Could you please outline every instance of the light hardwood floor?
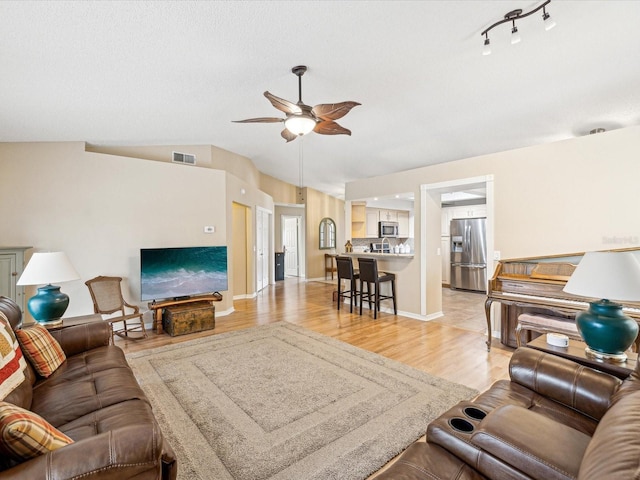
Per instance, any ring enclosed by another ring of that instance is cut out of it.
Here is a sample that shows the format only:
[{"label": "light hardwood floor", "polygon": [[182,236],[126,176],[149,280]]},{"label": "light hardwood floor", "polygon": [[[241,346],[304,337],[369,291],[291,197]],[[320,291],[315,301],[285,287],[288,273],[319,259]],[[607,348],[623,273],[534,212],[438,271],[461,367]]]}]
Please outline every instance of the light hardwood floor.
[{"label": "light hardwood floor", "polygon": [[435,321],[426,322],[382,312],[376,321],[366,307],[362,316],[349,313],[348,305],[338,312],[332,299],[335,283],[309,282],[295,278],[288,278],[259,292],[256,298],[234,301],[234,312],[229,315],[217,317],[215,330],[176,337],[150,332],[149,338],[136,341],[116,338],[116,344],[128,352],[141,350],[279,321],[287,321],[401,362],[429,373],[482,391],[499,379],[508,377],[507,369],[512,350],[501,345],[498,339],[493,339],[492,352],[487,352],[483,305],[485,297],[480,294],[443,290],[443,307],[444,317]]}]

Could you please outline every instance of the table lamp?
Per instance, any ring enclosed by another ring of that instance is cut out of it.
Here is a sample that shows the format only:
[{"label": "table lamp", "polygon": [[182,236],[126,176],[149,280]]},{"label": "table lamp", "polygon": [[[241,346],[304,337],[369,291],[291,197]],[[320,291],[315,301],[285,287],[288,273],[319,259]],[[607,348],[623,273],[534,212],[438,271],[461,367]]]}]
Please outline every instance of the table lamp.
[{"label": "table lamp", "polygon": [[[576,322],[578,330],[587,345],[586,351],[588,355],[597,359],[624,362],[628,356],[624,353],[634,342],[638,333],[638,323],[622,313],[622,305],[613,301],[640,301],[640,263],[632,252],[588,252],[583,257],[563,290],[568,293],[591,298],[589,309],[576,315]],[[603,300],[592,301],[599,298]]]},{"label": "table lamp", "polygon": [[60,291],[60,287],[51,284],[81,279],[79,275],[67,257],[63,252],[47,252],[45,253],[34,253],[31,258],[16,285],[46,285],[37,289],[37,294],[28,300],[28,310],[37,322],[46,326],[52,326],[62,323],[62,316],[69,305],[69,296]]}]

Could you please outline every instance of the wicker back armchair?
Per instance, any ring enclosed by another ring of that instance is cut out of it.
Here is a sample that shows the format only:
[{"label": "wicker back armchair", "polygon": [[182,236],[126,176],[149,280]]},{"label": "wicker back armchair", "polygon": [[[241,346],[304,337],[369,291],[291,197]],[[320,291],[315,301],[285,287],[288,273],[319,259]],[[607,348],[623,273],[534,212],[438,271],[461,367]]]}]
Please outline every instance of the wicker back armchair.
[{"label": "wicker back armchair", "polygon": [[[92,299],[95,313],[105,315],[112,315],[118,313],[120,314],[103,319],[111,324],[112,332],[112,344],[114,334],[123,337],[135,339],[140,338],[145,338],[147,336],[142,318],[143,314],[139,312],[139,307],[130,304],[125,301],[122,294],[121,285],[122,277],[99,276],[85,282],[90,292]],[[116,328],[115,324],[122,323],[122,327]],[[130,335],[133,331],[134,335]]]}]

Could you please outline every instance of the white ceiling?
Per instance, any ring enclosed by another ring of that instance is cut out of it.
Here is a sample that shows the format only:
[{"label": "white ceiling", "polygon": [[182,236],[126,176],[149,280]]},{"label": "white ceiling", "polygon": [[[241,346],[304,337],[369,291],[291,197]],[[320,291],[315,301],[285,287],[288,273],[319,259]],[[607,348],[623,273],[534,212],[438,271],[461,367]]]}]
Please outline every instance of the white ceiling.
[{"label": "white ceiling", "polygon": [[310,134],[303,139],[304,184],[339,197],[344,194],[344,182],[458,159],[579,136],[596,127],[611,129],[640,124],[640,1],[554,1],[547,7],[558,27],[546,33],[540,11],[518,22],[523,41],[514,47],[509,43],[510,24],[498,26],[490,33],[493,55],[482,57],[482,30],[516,7],[528,11],[542,2],[510,1],[174,1],[0,2],[0,141],[84,141],[97,145],[211,144],[251,158],[260,171],[294,184],[299,184],[300,138],[288,144],[280,137],[281,124],[237,124],[230,121],[263,116],[283,116],[263,96],[263,91],[297,102],[297,79],[289,70],[300,63],[310,67],[303,79],[303,100],[310,105],[351,100],[362,103],[338,122],[353,132],[351,137]]}]

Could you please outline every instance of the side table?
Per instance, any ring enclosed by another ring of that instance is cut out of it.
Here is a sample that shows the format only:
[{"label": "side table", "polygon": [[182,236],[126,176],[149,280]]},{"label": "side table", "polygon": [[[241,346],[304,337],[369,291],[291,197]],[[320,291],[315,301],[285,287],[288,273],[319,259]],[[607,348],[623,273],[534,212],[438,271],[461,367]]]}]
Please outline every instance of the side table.
[{"label": "side table", "polygon": [[85,315],[72,317],[62,318],[62,322],[63,323],[51,326],[45,326],[49,330],[56,330],[66,328],[73,326],[81,325],[95,322],[99,321],[103,321],[101,314],[91,314]]},{"label": "side table", "polygon": [[593,358],[587,355],[585,351],[586,344],[582,341],[570,339],[567,347],[560,347],[551,345],[546,342],[546,335],[542,335],[531,341],[525,346],[538,350],[572,360],[582,365],[611,374],[621,379],[625,378],[635,370],[638,359],[638,354],[634,352],[627,352],[628,357],[625,363],[606,361]]}]

